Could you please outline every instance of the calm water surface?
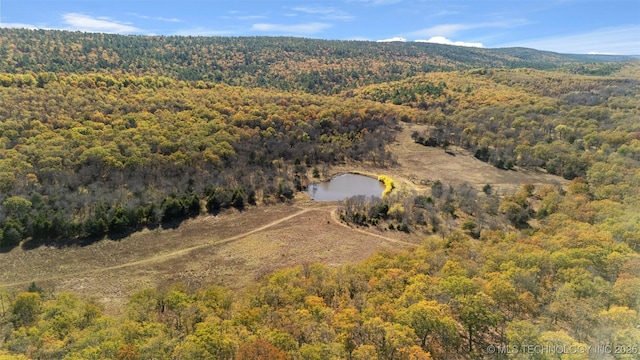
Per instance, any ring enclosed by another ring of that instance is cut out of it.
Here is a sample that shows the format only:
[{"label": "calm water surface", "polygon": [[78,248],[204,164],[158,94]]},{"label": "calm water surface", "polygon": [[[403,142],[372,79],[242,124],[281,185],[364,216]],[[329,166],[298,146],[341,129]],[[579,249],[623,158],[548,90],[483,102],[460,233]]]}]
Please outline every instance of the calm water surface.
[{"label": "calm water surface", "polygon": [[310,185],[306,192],[316,201],[338,201],[349,197],[358,195],[381,197],[384,189],[384,185],[376,179],[366,176],[348,173],[334,177],[329,181]]}]

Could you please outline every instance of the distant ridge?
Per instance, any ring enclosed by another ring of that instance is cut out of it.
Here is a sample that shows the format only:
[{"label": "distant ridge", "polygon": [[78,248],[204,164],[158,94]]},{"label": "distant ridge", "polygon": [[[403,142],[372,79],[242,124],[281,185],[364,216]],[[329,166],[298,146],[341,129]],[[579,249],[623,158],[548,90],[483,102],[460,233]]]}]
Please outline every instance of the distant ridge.
[{"label": "distant ridge", "polygon": [[604,62],[633,60],[639,57],[619,56],[562,54],[525,48],[503,48],[495,49],[463,47],[430,43],[403,42],[385,43],[357,41],[322,40],[287,37],[219,37],[133,36],[48,30],[0,29],[0,72],[17,73],[26,71],[80,73],[104,72],[122,74],[165,76],[180,80],[196,81],[201,80],[241,86],[262,87],[330,94],[368,84],[398,80],[424,72],[459,70],[483,67],[553,69],[582,62]]},{"label": "distant ridge", "polygon": [[610,62],[631,61],[640,59],[640,55],[621,55],[599,54],[579,54],[559,53],[528,48],[520,47],[510,47],[508,48],[501,48],[489,49],[505,55],[523,59],[533,58],[534,59],[545,55],[554,56],[552,55],[560,56],[565,60],[581,62],[587,61],[590,62]]}]

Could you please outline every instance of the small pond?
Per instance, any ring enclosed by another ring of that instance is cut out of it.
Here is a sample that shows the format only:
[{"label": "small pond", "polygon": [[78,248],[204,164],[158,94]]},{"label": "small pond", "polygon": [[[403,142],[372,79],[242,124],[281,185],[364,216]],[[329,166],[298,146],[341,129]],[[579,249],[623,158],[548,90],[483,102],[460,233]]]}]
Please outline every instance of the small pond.
[{"label": "small pond", "polygon": [[308,187],[307,192],[314,201],[339,201],[352,196],[363,195],[368,198],[372,196],[380,198],[385,187],[377,179],[361,175],[347,173],[335,177],[328,181],[314,184]]}]

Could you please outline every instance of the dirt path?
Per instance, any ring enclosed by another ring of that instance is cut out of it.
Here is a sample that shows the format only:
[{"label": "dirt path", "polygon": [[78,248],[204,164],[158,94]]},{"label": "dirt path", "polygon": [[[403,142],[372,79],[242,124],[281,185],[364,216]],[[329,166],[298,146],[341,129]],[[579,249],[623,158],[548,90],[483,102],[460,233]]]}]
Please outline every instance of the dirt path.
[{"label": "dirt path", "polygon": [[193,251],[213,246],[229,243],[246,237],[261,231],[265,230],[294,218],[314,209],[312,208],[304,208],[291,215],[275,220],[252,230],[226,238],[219,240],[214,240],[194,246],[181,249],[155,256],[111,266],[54,276],[11,283],[0,283],[0,288],[6,287],[10,287],[28,284],[35,281],[46,281],[57,280],[81,275],[84,276],[95,273],[122,269],[130,267],[147,265],[164,261],[168,259],[188,254]]},{"label": "dirt path", "polygon": [[292,214],[277,219],[248,231],[221,239],[212,239],[196,245],[183,248],[164,253],[126,262],[120,264],[90,269],[51,276],[35,278],[21,281],[0,283],[0,288],[7,288],[27,285],[33,282],[53,282],[76,278],[98,275],[102,273],[115,272],[125,269],[139,267],[150,267],[174,259],[193,254],[195,255],[195,251],[232,243],[242,239],[248,238],[252,235],[270,230],[286,222],[301,216],[306,213],[320,211],[327,213],[327,217],[333,223],[343,228],[363,235],[367,237],[373,237],[394,245],[404,247],[414,247],[418,244],[397,239],[350,226],[339,220],[337,213],[337,206],[334,204],[326,204],[312,203],[307,205],[302,204],[298,211]]},{"label": "dirt path", "polygon": [[[296,266],[304,262],[317,262],[335,266],[364,260],[379,249],[405,249],[415,247],[421,240],[418,235],[395,232],[384,232],[350,226],[339,220],[336,203],[307,202],[303,196],[293,203],[251,208],[241,213],[228,212],[218,217],[204,216],[188,221],[175,229],[144,231],[118,241],[105,240],[80,248],[51,249],[46,247],[29,250],[18,249],[3,256],[0,266],[0,289],[18,289],[35,282],[53,292],[72,291],[83,295],[100,298],[114,308],[120,307],[132,293],[144,287],[154,287],[177,282],[191,283],[194,288],[211,284],[226,286],[233,289],[242,289],[263,275],[284,267]],[[506,193],[525,183],[562,183],[562,179],[545,174],[522,171],[509,171],[499,170],[474,158],[465,150],[455,149],[454,155],[446,154],[442,149],[430,148],[414,143],[409,136],[416,126],[403,123],[403,129],[391,146],[400,165],[382,169],[345,166],[334,171],[359,171],[367,175],[388,174],[400,185],[395,191],[408,192],[428,190],[430,182],[437,180],[454,183],[465,182],[478,186],[488,183]]]}]

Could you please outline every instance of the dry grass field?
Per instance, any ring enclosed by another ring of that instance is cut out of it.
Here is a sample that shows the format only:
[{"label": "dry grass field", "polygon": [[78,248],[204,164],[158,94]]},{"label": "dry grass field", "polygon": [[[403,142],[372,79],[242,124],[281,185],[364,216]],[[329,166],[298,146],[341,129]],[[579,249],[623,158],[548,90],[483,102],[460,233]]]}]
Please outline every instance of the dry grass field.
[{"label": "dry grass field", "polygon": [[300,200],[294,205],[279,205],[255,207],[243,212],[231,211],[218,216],[203,216],[187,221],[176,229],[147,230],[118,241],[104,240],[89,245],[61,248],[45,247],[29,250],[17,248],[1,256],[0,269],[0,291],[19,291],[25,289],[33,281],[46,290],[55,292],[72,291],[86,297],[94,298],[103,304],[108,313],[118,313],[124,302],[132,293],[145,287],[160,287],[179,282],[191,288],[212,284],[225,286],[234,290],[240,290],[263,275],[280,268],[315,262],[337,265],[363,260],[379,249],[396,249],[410,247],[420,241],[419,237],[390,233],[398,238],[393,238],[374,230],[370,233],[339,223],[334,216],[335,205],[319,205]]},{"label": "dry grass field", "polygon": [[[180,282],[191,288],[211,284],[222,285],[239,292],[264,274],[279,268],[317,262],[333,265],[362,261],[379,249],[401,249],[414,246],[424,240],[420,235],[351,227],[339,222],[335,215],[336,204],[312,203],[302,193],[293,204],[252,207],[243,212],[227,211],[218,216],[207,215],[186,221],[176,229],[145,230],[118,241],[104,239],[89,245],[58,248],[44,246],[29,250],[18,248],[0,255],[0,291],[11,292],[24,290],[33,281],[48,292],[72,291],[86,297],[94,298],[103,304],[107,313],[118,313],[126,300],[132,293],[145,287],[161,287]],[[502,192],[510,192],[525,183],[547,183],[563,185],[565,181],[557,177],[540,173],[499,170],[476,159],[463,150],[453,148],[453,156],[440,149],[424,147],[411,141],[410,134],[417,125],[405,125],[392,148],[398,159],[399,167],[379,169],[343,166],[331,170],[335,172],[355,171],[373,175],[385,173],[393,177],[402,189],[416,190],[428,188],[428,183],[437,180],[456,183],[467,182],[480,187],[487,183]]]},{"label": "dry grass field", "polygon": [[398,166],[384,169],[374,169],[355,166],[346,166],[334,169],[340,172],[355,171],[365,174],[375,175],[384,173],[392,177],[396,182],[406,185],[408,189],[423,190],[429,189],[432,182],[438,180],[444,183],[460,184],[466,182],[480,189],[486,184],[490,184],[494,190],[501,194],[510,194],[515,192],[521,185],[529,183],[536,185],[549,184],[563,186],[569,183],[566,180],[558,176],[547,174],[543,172],[519,169],[509,170],[501,170],[477,159],[466,150],[453,146],[446,152],[441,148],[423,146],[414,142],[410,136],[414,130],[421,131],[426,129],[426,125],[408,124],[401,124],[402,130],[396,137],[396,141],[390,146],[392,151],[397,156]]}]

